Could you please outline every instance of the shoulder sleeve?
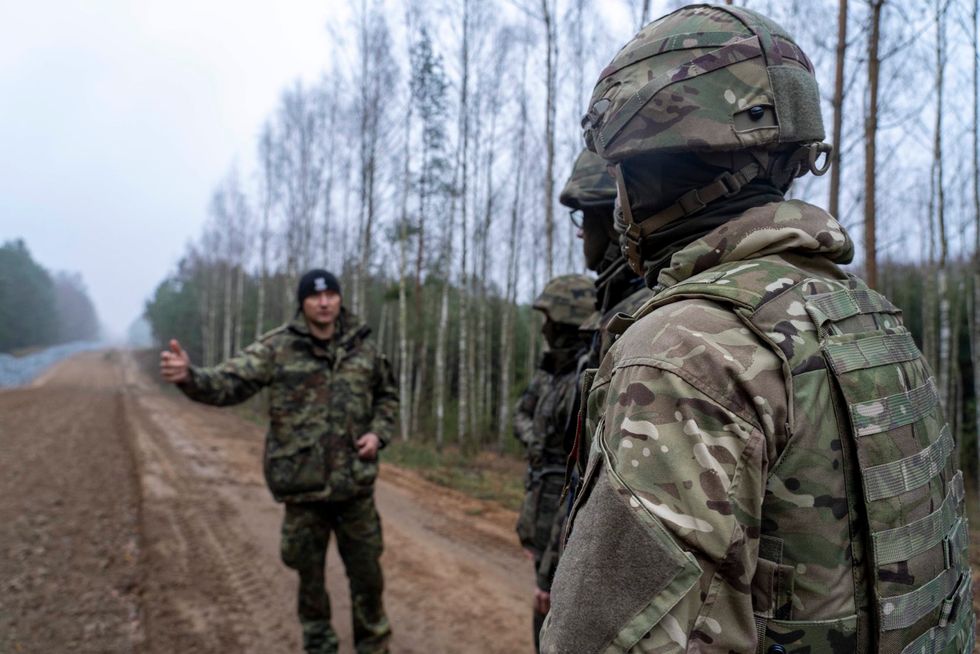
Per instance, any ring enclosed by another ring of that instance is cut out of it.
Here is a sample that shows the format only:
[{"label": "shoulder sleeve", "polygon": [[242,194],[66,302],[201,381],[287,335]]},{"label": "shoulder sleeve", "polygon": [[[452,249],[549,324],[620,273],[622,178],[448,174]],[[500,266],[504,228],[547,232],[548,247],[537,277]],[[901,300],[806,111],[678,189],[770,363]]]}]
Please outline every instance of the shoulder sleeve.
[{"label": "shoulder sleeve", "polygon": [[642,638],[649,651],[685,651],[689,640],[707,634],[720,651],[753,651],[756,639],[749,586],[756,569],[764,483],[768,464],[763,432],[672,372],[650,363],[617,368],[611,379],[600,418],[585,488],[572,516],[568,540],[552,587],[552,612],[544,639],[559,652],[578,638],[589,646],[575,651],[628,651]]},{"label": "shoulder sleeve", "polygon": [[221,406],[237,404],[244,401],[270,383],[274,366],[274,349],[266,338],[251,344],[236,356],[214,367],[192,367],[190,371],[191,378],[187,383],[179,385],[180,390],[190,399],[204,403]]}]

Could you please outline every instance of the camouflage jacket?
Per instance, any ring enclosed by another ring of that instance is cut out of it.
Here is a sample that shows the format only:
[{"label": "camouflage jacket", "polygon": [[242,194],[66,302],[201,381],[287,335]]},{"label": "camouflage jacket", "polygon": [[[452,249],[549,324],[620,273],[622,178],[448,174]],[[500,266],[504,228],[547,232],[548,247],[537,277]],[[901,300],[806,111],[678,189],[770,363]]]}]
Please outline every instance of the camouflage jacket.
[{"label": "camouflage jacket", "polygon": [[191,380],[179,387],[190,399],[222,407],[242,402],[263,388],[269,387],[269,425],[264,452],[264,471],[268,487],[278,501],[296,502],[320,500],[339,501],[370,494],[377,474],[377,461],[363,461],[356,455],[355,440],[364,433],[375,432],[384,446],[390,439],[398,410],[397,390],[386,358],[368,337],[371,329],[343,310],[335,337],[326,342],[314,340],[302,315],[268,333],[232,359],[212,368],[191,367]]},{"label": "camouflage jacket", "polygon": [[514,435],[525,445],[528,467],[525,483],[526,492],[518,518],[517,531],[522,546],[533,553],[538,587],[546,591],[550,586],[557,560],[555,545],[556,522],[560,526],[564,513],[561,506],[561,497],[567,456],[577,424],[578,405],[577,387],[580,367],[587,361],[588,349],[555,350],[546,352],[528,387],[522,395],[515,410]]},{"label": "camouflage jacket", "polygon": [[591,349],[590,364],[597,367],[619,334],[610,331],[610,325],[618,314],[632,315],[653,295],[652,291],[644,285],[617,301],[611,307],[604,311],[596,311],[579,329],[594,333],[593,344]]},{"label": "camouflage jacket", "polygon": [[[651,290],[641,283],[638,289],[634,283],[630,283],[635,276],[624,263],[619,274],[597,290],[597,301],[601,306],[580,328],[580,332],[592,334],[591,342],[585,366],[596,367],[620,334],[610,331],[610,325],[618,314],[633,315],[653,294]],[[568,506],[560,506],[555,515],[547,545],[536,565],[537,588],[546,591],[550,590],[559,559],[562,545],[561,538],[568,513]],[[590,444],[587,433],[581,433],[582,438],[577,447],[583,458],[587,454]],[[576,461],[574,475],[569,480],[574,487],[584,461]],[[577,397],[581,398],[584,394],[581,384],[581,375],[576,375]],[[566,474],[572,474],[571,470],[566,469]],[[577,398],[575,405],[582,404]],[[601,273],[597,286],[602,278]]]},{"label": "camouflage jacket", "polygon": [[[567,539],[552,589],[552,607],[542,634],[542,652],[794,651],[798,646],[815,654],[850,651],[961,651],[972,642],[972,615],[962,507],[962,479],[950,459],[927,368],[891,304],[834,265],[851,260],[852,244],[833,217],[805,203],[789,201],[754,208],[676,253],[659,277],[656,294],[590,377],[586,429],[594,434],[584,484],[566,529]],[[905,384],[916,387],[909,407],[898,406],[883,424],[873,424],[899,396],[881,392]],[[807,297],[844,298],[856,308],[852,311],[828,310],[826,321]],[[865,359],[895,361],[869,376]],[[914,474],[916,486],[909,486],[906,471],[921,460],[926,471]],[[864,333],[874,333],[876,346],[857,344]],[[846,353],[838,365],[829,347]],[[755,298],[739,306],[743,295]],[[899,379],[883,379],[897,370]]]},{"label": "camouflage jacket", "polygon": [[569,432],[574,430],[575,389],[578,379],[578,365],[586,350],[553,350],[545,353],[528,386],[519,398],[514,415],[514,435],[525,445],[527,458],[531,468],[539,468],[545,465],[564,466],[567,452]]}]

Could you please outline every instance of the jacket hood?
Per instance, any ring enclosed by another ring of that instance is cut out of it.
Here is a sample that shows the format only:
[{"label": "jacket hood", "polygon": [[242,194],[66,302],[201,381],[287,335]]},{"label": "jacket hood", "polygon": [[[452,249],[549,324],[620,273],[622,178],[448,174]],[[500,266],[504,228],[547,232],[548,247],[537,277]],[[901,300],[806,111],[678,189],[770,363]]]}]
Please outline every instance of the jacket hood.
[{"label": "jacket hood", "polygon": [[791,200],[760,205],[727,222],[673,254],[669,265],[660,271],[657,280],[659,286],[666,288],[720,264],[735,261],[750,260],[770,255],[789,254],[807,256],[820,256],[839,264],[849,263],[853,257],[853,243],[839,222],[823,209],[798,200]]}]

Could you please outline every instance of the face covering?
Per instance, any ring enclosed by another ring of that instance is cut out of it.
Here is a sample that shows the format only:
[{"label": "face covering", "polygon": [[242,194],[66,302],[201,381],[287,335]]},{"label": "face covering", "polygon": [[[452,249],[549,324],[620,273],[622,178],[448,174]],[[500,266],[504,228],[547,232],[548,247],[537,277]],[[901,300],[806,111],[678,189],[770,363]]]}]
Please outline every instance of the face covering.
[{"label": "face covering", "polygon": [[[672,205],[684,194],[693,189],[708,185],[725,172],[739,168],[732,162],[724,162],[725,157],[712,157],[713,161],[708,161],[696,153],[648,155],[627,160],[621,166],[634,220],[641,221]],[[750,208],[783,200],[783,191],[770,179],[756,178],[741,188],[736,195],[716,201],[696,213],[679,218],[665,225],[645,239],[641,247],[648,287],[653,285],[660,270],[667,266],[673,254],[728,221],[740,215]]]}]

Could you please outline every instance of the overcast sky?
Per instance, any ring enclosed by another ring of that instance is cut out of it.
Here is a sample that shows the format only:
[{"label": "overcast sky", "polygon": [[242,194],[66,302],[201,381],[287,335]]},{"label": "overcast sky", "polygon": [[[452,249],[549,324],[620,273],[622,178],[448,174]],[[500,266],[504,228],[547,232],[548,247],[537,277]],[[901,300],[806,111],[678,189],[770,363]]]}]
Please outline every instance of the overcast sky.
[{"label": "overcast sky", "polygon": [[326,26],[332,10],[347,3],[318,0],[290,0],[276,3],[253,0],[0,0],[0,241],[23,237],[36,260],[49,269],[81,272],[108,333],[119,336],[142,311],[144,301],[176,263],[187,241],[199,235],[211,191],[236,161],[245,175],[252,169],[256,136],[264,119],[275,109],[281,90],[296,79],[315,80],[330,65]]}]

